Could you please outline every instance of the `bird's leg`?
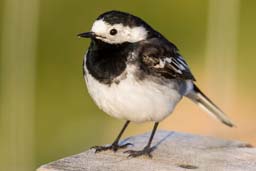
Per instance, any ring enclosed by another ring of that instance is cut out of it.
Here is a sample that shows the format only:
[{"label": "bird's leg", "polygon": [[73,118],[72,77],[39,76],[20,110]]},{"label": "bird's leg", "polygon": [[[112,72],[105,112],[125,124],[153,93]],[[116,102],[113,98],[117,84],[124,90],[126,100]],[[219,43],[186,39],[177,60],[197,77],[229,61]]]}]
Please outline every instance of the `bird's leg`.
[{"label": "bird's leg", "polygon": [[113,150],[115,153],[118,149],[122,148],[126,148],[128,145],[132,145],[131,143],[127,143],[120,145],[118,144],[121,137],[127,127],[130,122],[131,121],[126,121],[126,122],[123,127],[119,134],[118,135],[115,140],[111,145],[107,146],[97,146],[91,147],[95,149],[95,153],[107,150]]},{"label": "bird's leg", "polygon": [[147,144],[143,149],[143,150],[136,151],[134,150],[129,150],[124,152],[124,153],[128,153],[129,154],[128,157],[137,157],[143,155],[145,155],[151,158],[152,158],[151,152],[153,151],[154,147],[151,147],[151,143],[153,139],[155,133],[158,126],[159,122],[156,122],[154,125],[150,138]]}]

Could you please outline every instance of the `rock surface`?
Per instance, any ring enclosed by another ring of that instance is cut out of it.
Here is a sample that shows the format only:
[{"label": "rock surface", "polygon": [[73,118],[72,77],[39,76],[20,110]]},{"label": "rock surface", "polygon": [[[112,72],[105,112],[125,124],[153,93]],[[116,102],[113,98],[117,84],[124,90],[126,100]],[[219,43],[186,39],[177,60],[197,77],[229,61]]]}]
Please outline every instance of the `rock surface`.
[{"label": "rock surface", "polygon": [[134,144],[134,146],[130,146],[126,149],[120,150],[115,153],[111,151],[107,151],[95,154],[93,149],[46,164],[37,169],[37,171],[117,171],[183,171],[187,170],[204,171],[256,171],[256,148],[254,148],[249,144],[237,141],[225,140],[204,136],[194,135],[183,133],[163,131],[157,131],[154,140],[152,144],[157,148],[152,152],[153,158],[144,157],[134,158],[127,158],[127,154],[123,153],[126,150],[138,150],[144,147],[148,140],[150,133],[127,138],[120,143],[124,143],[129,142]]}]

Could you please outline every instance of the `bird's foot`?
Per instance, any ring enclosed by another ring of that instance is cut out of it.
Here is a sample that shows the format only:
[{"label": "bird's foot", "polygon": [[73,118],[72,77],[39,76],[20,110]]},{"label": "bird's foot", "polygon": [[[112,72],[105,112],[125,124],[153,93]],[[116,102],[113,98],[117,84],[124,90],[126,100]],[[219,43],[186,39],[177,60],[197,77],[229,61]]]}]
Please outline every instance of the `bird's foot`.
[{"label": "bird's foot", "polygon": [[152,158],[152,154],[151,153],[154,149],[154,147],[151,148],[147,146],[142,150],[137,151],[133,150],[129,150],[124,152],[124,153],[128,153],[129,154],[128,157],[138,157],[144,155],[149,157]]},{"label": "bird's foot", "polygon": [[120,145],[117,144],[119,143],[114,143],[108,146],[94,146],[90,149],[95,149],[95,153],[108,150],[111,150],[115,152],[119,149],[121,149],[125,148],[130,145],[134,145],[131,143],[127,143]]}]

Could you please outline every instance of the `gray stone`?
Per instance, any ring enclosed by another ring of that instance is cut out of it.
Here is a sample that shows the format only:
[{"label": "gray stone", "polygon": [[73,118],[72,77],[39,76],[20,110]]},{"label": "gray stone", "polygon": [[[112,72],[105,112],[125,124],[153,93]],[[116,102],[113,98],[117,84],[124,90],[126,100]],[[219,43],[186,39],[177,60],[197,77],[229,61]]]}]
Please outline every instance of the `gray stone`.
[{"label": "gray stone", "polygon": [[152,144],[157,148],[152,152],[153,158],[149,158],[145,156],[134,158],[127,158],[127,154],[123,153],[126,150],[138,150],[143,148],[147,143],[150,133],[127,138],[121,142],[123,143],[130,142],[134,144],[126,149],[120,150],[115,153],[111,151],[107,151],[95,154],[93,149],[49,163],[44,165],[37,169],[37,171],[114,171],[183,171],[187,170],[204,171],[256,171],[256,148],[254,148],[249,144],[237,141],[223,140],[211,137],[187,134],[188,133],[182,133],[163,131],[157,131]]}]

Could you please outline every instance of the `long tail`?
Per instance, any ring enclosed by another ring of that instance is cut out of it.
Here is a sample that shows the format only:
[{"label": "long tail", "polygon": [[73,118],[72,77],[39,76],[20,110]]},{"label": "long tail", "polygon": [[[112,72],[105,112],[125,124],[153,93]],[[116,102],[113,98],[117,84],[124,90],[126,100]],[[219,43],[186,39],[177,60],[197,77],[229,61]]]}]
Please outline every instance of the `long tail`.
[{"label": "long tail", "polygon": [[230,119],[226,116],[224,112],[211,101],[194,83],[194,87],[192,91],[186,95],[186,96],[203,109],[205,110],[211,115],[215,118],[216,118],[226,125],[231,127],[235,126],[234,125]]}]

